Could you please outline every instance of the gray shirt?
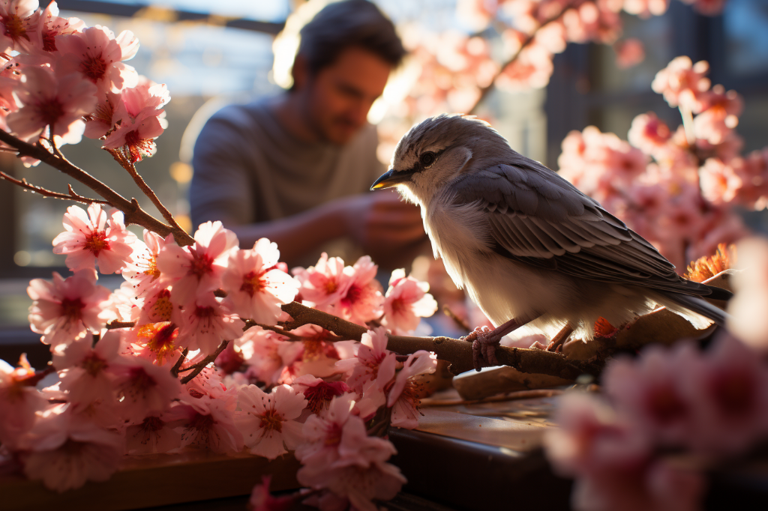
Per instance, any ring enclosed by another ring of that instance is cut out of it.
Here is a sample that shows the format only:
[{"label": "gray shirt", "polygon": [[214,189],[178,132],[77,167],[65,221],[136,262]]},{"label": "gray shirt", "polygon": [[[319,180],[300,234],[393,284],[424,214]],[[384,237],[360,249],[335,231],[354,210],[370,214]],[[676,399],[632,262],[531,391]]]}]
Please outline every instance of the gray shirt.
[{"label": "gray shirt", "polygon": [[194,174],[189,191],[192,221],[195,226],[210,220],[220,220],[231,226],[269,221],[294,215],[335,199],[367,191],[372,183],[385,169],[375,156],[378,139],[374,125],[367,125],[347,145],[339,146],[327,143],[307,143],[296,140],[279,123],[267,106],[267,100],[259,100],[248,104],[227,106],[212,116],[204,126],[195,144],[193,159]]}]

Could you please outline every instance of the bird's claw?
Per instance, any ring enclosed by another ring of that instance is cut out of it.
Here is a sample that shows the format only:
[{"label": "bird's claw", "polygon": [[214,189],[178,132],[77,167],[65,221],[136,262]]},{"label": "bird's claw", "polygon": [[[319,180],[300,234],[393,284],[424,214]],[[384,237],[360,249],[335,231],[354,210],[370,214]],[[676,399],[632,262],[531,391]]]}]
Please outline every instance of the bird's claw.
[{"label": "bird's claw", "polygon": [[473,357],[473,364],[476,371],[480,371],[485,366],[489,366],[498,365],[498,361],[495,354],[496,349],[501,339],[498,335],[495,335],[495,330],[486,326],[478,327],[463,339],[472,343]]}]

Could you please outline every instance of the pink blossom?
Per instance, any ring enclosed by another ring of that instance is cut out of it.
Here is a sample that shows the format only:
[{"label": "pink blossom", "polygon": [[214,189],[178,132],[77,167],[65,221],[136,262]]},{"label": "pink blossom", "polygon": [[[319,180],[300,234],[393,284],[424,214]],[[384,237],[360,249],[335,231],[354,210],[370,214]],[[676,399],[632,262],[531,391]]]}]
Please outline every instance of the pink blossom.
[{"label": "pink blossom", "polygon": [[748,207],[756,209],[762,208],[768,193],[768,148],[761,151],[753,151],[743,158],[734,158],[728,161],[734,170],[742,179],[742,187],[740,191],[740,202]]},{"label": "pink blossom", "polygon": [[95,284],[96,279],[94,270],[81,270],[64,280],[57,272],[53,272],[53,281],[49,282],[42,279],[33,279],[27,289],[28,294],[33,301],[29,316],[30,325],[33,331],[43,334],[41,341],[54,347],[81,339],[89,333],[98,333],[114,315],[108,308],[110,293],[108,289]]},{"label": "pink blossom", "polygon": [[87,481],[106,481],[117,470],[123,454],[123,440],[119,435],[101,428],[73,413],[67,404],[55,406],[43,412],[36,424],[25,438],[24,472],[27,477],[33,480],[41,480],[47,488],[59,492],[81,487]]},{"label": "pink blossom", "polygon": [[664,445],[680,445],[695,427],[691,399],[683,387],[682,380],[688,378],[693,365],[697,364],[698,354],[693,345],[685,343],[677,346],[672,350],[657,346],[650,346],[643,350],[639,359],[617,358],[606,367],[603,378],[606,393],[611,397],[617,409],[627,415],[633,422],[634,426],[641,429]]},{"label": "pink blossom", "polygon": [[525,90],[531,88],[542,88],[548,84],[554,68],[552,62],[552,54],[543,44],[532,44],[522,50],[518,58],[513,62],[505,67],[499,75],[495,83],[501,89],[512,91]]},{"label": "pink blossom", "polygon": [[628,136],[629,142],[634,146],[649,154],[655,155],[666,146],[671,137],[671,132],[667,125],[662,121],[652,112],[639,115],[633,120]]},{"label": "pink blossom", "polygon": [[154,139],[162,134],[167,124],[165,120],[165,113],[161,108],[171,99],[165,84],[157,84],[141,76],[136,87],[124,89],[112,115],[112,122],[115,127],[107,132],[103,147],[109,149],[121,149],[130,162],[135,163],[144,157],[153,156],[156,151]]},{"label": "pink blossom", "polygon": [[703,102],[712,82],[706,76],[710,68],[706,61],[700,61],[694,65],[688,56],[680,56],[672,60],[665,69],[658,72],[652,83],[652,89],[656,92],[662,94],[670,106],[675,107],[679,105],[684,106],[694,113],[700,112],[703,107]]},{"label": "pink blossom", "polygon": [[191,247],[180,247],[174,244],[166,244],[160,251],[156,259],[158,268],[167,284],[173,284],[171,297],[174,301],[184,305],[193,303],[198,295],[217,289],[221,286],[221,278],[226,269],[230,251],[236,249],[238,242],[236,235],[222,226],[221,221],[202,223],[195,234],[195,244]]},{"label": "pink blossom", "polygon": [[233,389],[214,398],[204,395],[197,398],[192,398],[173,407],[164,420],[168,422],[177,421],[178,428],[181,432],[181,447],[193,447],[209,450],[220,453],[233,453],[239,451],[243,445],[242,435],[235,425],[234,416],[237,397],[236,392]]},{"label": "pink blossom", "polygon": [[30,49],[30,36],[33,31],[36,20],[35,14],[39,7],[39,0],[7,0],[0,4],[0,52],[7,53],[10,51],[26,51]]},{"label": "pink blossom", "polygon": [[689,431],[686,439],[694,450],[699,452],[721,454],[738,454],[768,434],[768,371],[757,353],[733,337],[725,335],[716,340],[702,359],[687,375],[685,382],[689,394],[697,396],[692,411],[697,428]]},{"label": "pink blossom", "polygon": [[236,316],[232,314],[217,301],[213,293],[199,297],[193,304],[187,305],[183,313],[180,330],[177,339],[180,346],[201,350],[205,354],[213,353],[223,340],[233,340],[242,336],[245,323]]},{"label": "pink blossom", "polygon": [[351,375],[346,382],[353,391],[361,395],[368,383],[374,381],[378,382],[378,387],[383,390],[385,386],[395,375],[396,363],[396,355],[386,349],[387,341],[386,328],[380,327],[362,335],[361,341],[357,357],[353,359],[342,360],[337,363],[337,367],[343,370],[352,370]]},{"label": "pink blossom", "polygon": [[0,359],[0,416],[4,419],[0,420],[0,444],[15,450],[18,439],[30,429],[35,421],[35,413],[44,409],[47,403],[46,399],[35,387],[31,382],[35,381],[35,370],[27,363],[26,355],[21,355],[18,368],[14,368]]},{"label": "pink blossom", "polygon": [[138,83],[138,76],[134,68],[120,61],[132,59],[138,50],[139,43],[131,31],[124,31],[116,38],[108,28],[97,25],[76,33],[60,35],[56,39],[56,46],[59,53],[64,59],[63,64],[68,71],[77,71],[88,80],[97,86],[101,94],[109,92],[117,93],[126,88],[135,87]]},{"label": "pink blossom", "polygon": [[[700,231],[690,238],[692,242],[687,248],[685,255],[688,262],[704,256],[709,256],[715,253],[718,245],[722,243],[729,244],[735,243],[741,239],[751,234],[739,215],[731,209],[712,205],[704,219],[704,223]],[[684,266],[684,261],[680,267]]]},{"label": "pink blossom", "polygon": [[130,338],[134,345],[136,355],[150,360],[161,366],[178,359],[181,350],[178,341],[179,328],[175,323],[168,321],[162,321],[160,322],[143,324],[135,326],[130,333]]},{"label": "pink blossom", "polygon": [[737,246],[739,272],[733,275],[732,281],[735,293],[728,305],[728,329],[741,340],[753,348],[762,352],[768,352],[768,314],[764,314],[768,307],[768,240],[759,237],[742,240]]},{"label": "pink blossom", "polygon": [[256,242],[252,250],[239,250],[231,253],[227,269],[222,278],[224,290],[228,293],[224,303],[235,313],[261,324],[274,325],[282,313],[280,305],[293,301],[301,284],[284,272],[274,267],[278,263],[279,253],[277,245],[263,237]]},{"label": "pink blossom", "polygon": [[418,325],[421,317],[428,317],[434,314],[437,309],[437,303],[429,293],[429,283],[420,282],[412,277],[406,277],[403,268],[392,272],[389,283],[389,287],[385,295],[384,310],[385,315],[383,324],[395,334],[404,335],[412,333]]},{"label": "pink blossom", "polygon": [[702,194],[706,199],[714,204],[726,204],[736,200],[744,183],[733,167],[716,158],[709,158],[700,169],[700,181]]},{"label": "pink blossom", "polygon": [[327,489],[336,496],[336,501],[348,500],[356,509],[373,511],[378,508],[370,501],[374,499],[387,500],[392,498],[406,481],[397,468],[387,463],[387,459],[396,452],[391,443],[381,438],[368,437],[362,418],[350,414],[353,404],[350,394],[335,398],[322,416],[310,415],[302,430],[306,441],[297,447],[295,454],[303,465],[297,474],[299,482],[314,489]]},{"label": "pink blossom", "polygon": [[624,0],[623,9],[627,12],[631,14],[637,15],[643,18],[647,18],[651,16],[661,16],[667,11],[669,4],[669,0]]},{"label": "pink blossom", "polygon": [[335,367],[336,362],[342,358],[342,354],[338,348],[348,341],[333,342],[332,335],[329,331],[315,325],[305,325],[293,331],[293,333],[302,337],[300,359],[293,361],[296,376],[311,375],[321,378],[327,378],[339,373],[339,369]]},{"label": "pink blossom", "polygon": [[310,306],[323,310],[336,304],[340,298],[346,294],[351,282],[344,272],[344,263],[341,258],[335,257],[329,259],[327,253],[323,252],[317,264],[306,269],[296,268],[292,272],[297,280],[301,283],[300,294],[302,299],[308,302]]},{"label": "pink blossom", "polygon": [[363,256],[356,262],[354,266],[345,268],[344,272],[351,282],[346,288],[346,292],[342,294],[338,303],[338,312],[346,319],[352,322],[363,325],[368,321],[379,318],[383,313],[383,304],[384,298],[381,292],[381,286],[375,278],[378,268],[371,260],[370,256]]},{"label": "pink blossom", "polygon": [[[619,68],[625,69],[633,67],[641,63],[645,58],[645,48],[642,42],[638,39],[634,38],[630,38],[616,43],[614,46],[616,53],[616,61]],[[667,0],[660,0],[663,2]]]},{"label": "pink blossom", "polygon": [[161,280],[161,273],[157,265],[157,257],[165,245],[174,243],[173,235],[169,234],[164,240],[160,235],[145,229],[143,235],[144,243],[137,241],[133,244],[134,250],[130,261],[122,272],[123,277],[131,283],[135,297],[142,298],[153,292],[158,290]]},{"label": "pink blossom", "polygon": [[138,326],[150,323],[156,323],[169,321],[178,325],[182,323],[182,315],[180,309],[180,305],[172,301],[171,291],[168,289],[161,289],[148,295],[141,306],[138,322]]},{"label": "pink blossom", "polygon": [[155,366],[149,361],[133,357],[123,359],[112,368],[115,375],[115,386],[117,390],[122,416],[134,422],[141,421],[147,416],[164,412],[170,407],[171,401],[179,395],[181,388],[179,381],[169,372],[167,368]]},{"label": "pink blossom", "polygon": [[56,45],[56,36],[80,32],[86,28],[85,23],[81,20],[77,18],[63,18],[59,17],[59,10],[56,1],[52,1],[45,9],[40,16],[35,33],[36,37],[34,44],[36,48],[45,52],[54,52],[57,50]]},{"label": "pink blossom", "polygon": [[341,395],[345,393],[349,390],[347,384],[341,381],[326,381],[320,378],[317,378],[310,374],[306,374],[295,379],[291,385],[303,394],[307,401],[307,407],[312,413],[317,414],[326,409],[333,398]]},{"label": "pink blossom", "polygon": [[402,368],[398,372],[393,386],[389,392],[386,405],[392,409],[391,422],[392,426],[410,429],[418,428],[418,401],[419,384],[414,380],[417,375],[434,373],[437,366],[437,356],[433,353],[419,351],[408,356]]},{"label": "pink blossom", "polygon": [[[121,212],[113,208],[108,215],[99,204],[94,203],[88,206],[87,215],[83,209],[77,206],[70,206],[64,216],[65,231],[57,236],[53,241],[53,253],[67,255],[66,264],[73,271],[84,269],[93,269],[98,260],[100,273],[119,273],[130,260],[136,238],[134,234],[126,230]],[[105,225],[109,214],[109,226]]]},{"label": "pink blossom", "polygon": [[289,511],[295,504],[293,497],[289,496],[277,497],[272,496],[269,489],[272,475],[262,476],[262,483],[255,486],[252,491],[248,506],[249,511]]},{"label": "pink blossom", "polygon": [[251,453],[270,459],[274,459],[284,454],[289,450],[293,450],[302,439],[301,433],[303,425],[296,420],[307,406],[307,401],[301,393],[286,385],[280,385],[274,388],[269,395],[253,384],[240,388],[238,396],[239,407],[244,413],[237,422],[238,428],[243,434],[245,445],[250,448]]},{"label": "pink blossom", "polygon": [[697,138],[705,139],[710,143],[716,145],[722,143],[738,124],[738,117],[743,111],[743,99],[733,90],[726,92],[722,85],[717,85],[709,92],[703,96],[701,112],[693,120],[694,132]]},{"label": "pink blossom", "polygon": [[164,415],[149,415],[140,422],[129,425],[126,429],[126,452],[129,454],[139,454],[166,453],[179,448],[181,443],[181,433],[173,428],[171,424],[163,420]]},{"label": "pink blossom", "polygon": [[284,370],[289,366],[301,358],[303,348],[302,343],[284,341],[282,336],[273,332],[256,327],[252,327],[247,330],[237,342],[252,373],[260,381],[269,384],[283,383]]},{"label": "pink blossom", "polygon": [[83,117],[91,113],[96,106],[96,88],[77,73],[66,74],[57,67],[52,70],[46,67],[26,66],[23,70],[24,80],[14,92],[21,107],[7,116],[8,127],[21,139],[30,142],[35,142],[37,138],[46,128],[50,128],[50,136],[59,136],[63,142],[74,144],[79,143],[85,128]]},{"label": "pink blossom", "polygon": [[82,407],[94,402],[111,403],[115,400],[114,395],[115,389],[114,382],[115,376],[112,371],[114,364],[119,361],[120,336],[115,332],[109,332],[93,347],[90,339],[86,339],[70,344],[62,356],[54,352],[54,365],[59,369],[60,389],[68,391],[68,401]]}]

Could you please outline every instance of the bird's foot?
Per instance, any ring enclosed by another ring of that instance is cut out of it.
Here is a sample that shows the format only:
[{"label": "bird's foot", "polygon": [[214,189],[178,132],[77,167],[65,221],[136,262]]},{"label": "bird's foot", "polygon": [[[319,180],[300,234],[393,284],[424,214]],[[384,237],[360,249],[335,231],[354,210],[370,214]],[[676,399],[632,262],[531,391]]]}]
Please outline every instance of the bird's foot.
[{"label": "bird's foot", "polygon": [[498,329],[492,329],[486,326],[478,327],[463,339],[472,343],[473,357],[473,364],[476,371],[479,371],[485,366],[499,365],[495,353],[497,345],[498,346],[503,335],[497,333]]}]

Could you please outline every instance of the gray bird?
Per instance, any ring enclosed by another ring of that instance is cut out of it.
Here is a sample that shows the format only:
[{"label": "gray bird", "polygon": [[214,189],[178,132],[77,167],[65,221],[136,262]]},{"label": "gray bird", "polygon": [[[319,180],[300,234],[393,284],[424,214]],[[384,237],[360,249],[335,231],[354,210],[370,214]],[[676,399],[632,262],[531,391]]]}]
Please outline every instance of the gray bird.
[{"label": "gray bird", "polygon": [[661,305],[681,315],[700,328],[715,322],[723,325],[726,314],[701,297],[724,300],[731,296],[727,291],[683,279],[675,273],[675,267],[648,242],[552,170],[514,151],[505,138],[483,121],[460,115],[440,115],[417,124],[401,139],[395,151],[390,169],[373,183],[371,190],[396,186],[403,197],[420,206],[425,229],[431,241],[435,257],[441,257],[452,280],[460,288],[464,288],[497,328],[473,333],[476,369],[484,364],[495,363],[493,349],[505,334],[522,327],[551,336],[565,328],[586,340],[593,338],[595,321],[604,316],[612,325],[621,325]]}]

